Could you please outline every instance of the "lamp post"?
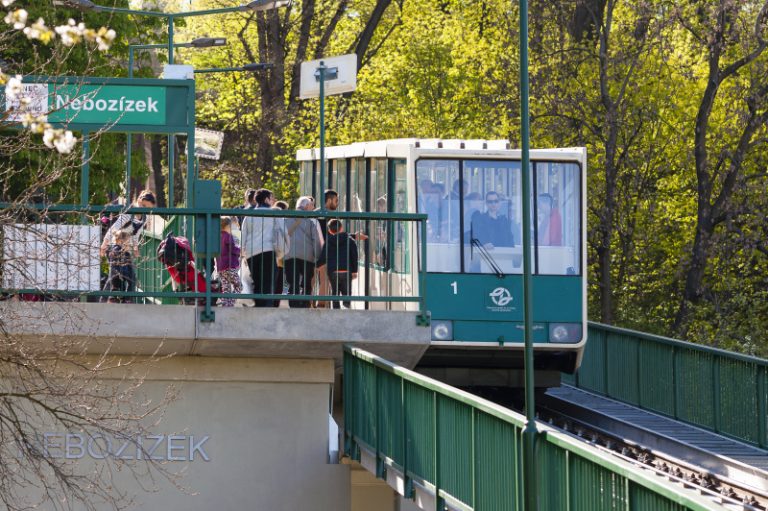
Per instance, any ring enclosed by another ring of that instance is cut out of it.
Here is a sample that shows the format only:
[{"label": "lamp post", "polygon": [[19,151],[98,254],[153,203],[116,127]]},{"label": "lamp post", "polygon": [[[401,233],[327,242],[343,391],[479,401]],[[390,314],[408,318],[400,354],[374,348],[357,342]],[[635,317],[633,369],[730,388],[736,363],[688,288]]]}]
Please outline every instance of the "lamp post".
[{"label": "lamp post", "polygon": [[[168,48],[168,63],[173,64],[174,50],[174,23],[176,19],[181,18],[195,17],[236,12],[259,11],[266,11],[291,5],[292,0],[253,0],[247,3],[236,6],[196,11],[173,13],[145,10],[138,10],[100,5],[90,0],[64,0],[71,6],[83,10],[162,18],[167,19],[168,29],[168,44],[158,46]],[[171,178],[174,160],[173,151],[173,143],[174,135],[168,135],[169,182],[169,205],[173,208],[173,184]],[[188,206],[192,206],[192,189],[188,186],[186,202]],[[129,48],[129,58],[132,64],[131,53]],[[188,185],[191,181],[191,176],[188,176]],[[130,70],[132,65],[128,65]]]},{"label": "lamp post", "polygon": [[538,432],[535,420],[535,405],[533,341],[532,301],[531,256],[531,200],[529,105],[528,46],[528,0],[520,0],[520,86],[521,118],[521,160],[523,207],[523,267],[524,323],[524,356],[526,425],[522,433],[523,447],[524,497],[524,511],[537,511],[537,506],[535,445]]},{"label": "lamp post", "polygon": [[[206,48],[226,45],[226,38],[219,38],[204,37],[195,39],[186,43],[174,43],[173,48]],[[137,50],[160,49],[167,48],[166,44],[144,44],[140,45],[128,45],[128,78],[133,78],[134,60],[134,52]],[[127,200],[130,201],[130,184],[132,165],[132,135],[130,132],[127,137],[126,178],[126,188]],[[173,208],[173,166],[174,162],[172,145],[173,135],[168,135],[169,164],[169,205]]]}]

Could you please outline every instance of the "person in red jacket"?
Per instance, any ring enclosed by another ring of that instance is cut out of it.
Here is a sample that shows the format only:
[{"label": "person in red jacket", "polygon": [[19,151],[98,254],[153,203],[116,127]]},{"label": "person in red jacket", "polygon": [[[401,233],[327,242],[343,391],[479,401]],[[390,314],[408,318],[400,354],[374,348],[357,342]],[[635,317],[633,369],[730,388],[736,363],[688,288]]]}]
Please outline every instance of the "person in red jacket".
[{"label": "person in red jacket", "polygon": [[558,209],[554,207],[554,202],[552,196],[547,193],[543,193],[538,196],[538,245],[543,246],[558,246],[562,245],[562,220]]}]

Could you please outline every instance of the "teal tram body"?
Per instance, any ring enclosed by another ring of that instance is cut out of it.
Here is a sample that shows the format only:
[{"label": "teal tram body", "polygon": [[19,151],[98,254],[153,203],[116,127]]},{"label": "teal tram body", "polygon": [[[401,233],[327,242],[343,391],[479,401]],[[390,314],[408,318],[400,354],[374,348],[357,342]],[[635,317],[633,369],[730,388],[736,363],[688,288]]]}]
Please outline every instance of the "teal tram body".
[{"label": "teal tram body", "polygon": [[[398,139],[327,147],[325,187],[339,192],[339,211],[427,214],[426,253],[426,307],[431,317],[432,341],[417,369],[456,384],[496,384],[514,387],[522,383],[523,345],[522,183],[520,150],[509,149],[507,141]],[[561,372],[572,373],[580,364],[586,338],[586,152],[584,148],[534,149],[530,153],[532,178],[532,272],[534,361],[538,387],[555,385]],[[415,224],[360,220],[346,230],[367,233],[368,239],[361,243],[361,263],[356,292],[363,296],[411,294],[419,285],[416,269],[423,265],[415,242],[421,236]],[[319,149],[298,150],[301,193],[321,201]],[[374,303],[358,307],[385,306]]]}]

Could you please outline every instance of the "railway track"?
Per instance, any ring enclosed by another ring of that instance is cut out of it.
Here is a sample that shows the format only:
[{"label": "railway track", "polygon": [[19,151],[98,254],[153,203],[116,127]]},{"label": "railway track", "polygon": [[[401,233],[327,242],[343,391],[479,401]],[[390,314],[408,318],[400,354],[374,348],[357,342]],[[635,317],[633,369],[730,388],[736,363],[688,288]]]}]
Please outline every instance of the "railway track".
[{"label": "railway track", "polygon": [[[695,488],[718,504],[730,509],[748,511],[768,511],[768,454],[758,449],[670,419],[637,409],[629,406],[565,386],[559,389],[552,389],[537,399],[537,417],[553,427],[579,438],[643,468],[654,471],[660,475],[687,487]],[[604,403],[597,409],[585,406],[573,397],[575,393],[583,393]],[[502,398],[502,394],[494,392],[486,397],[503,405],[520,409],[513,401]],[[638,417],[637,423],[626,418]]]}]

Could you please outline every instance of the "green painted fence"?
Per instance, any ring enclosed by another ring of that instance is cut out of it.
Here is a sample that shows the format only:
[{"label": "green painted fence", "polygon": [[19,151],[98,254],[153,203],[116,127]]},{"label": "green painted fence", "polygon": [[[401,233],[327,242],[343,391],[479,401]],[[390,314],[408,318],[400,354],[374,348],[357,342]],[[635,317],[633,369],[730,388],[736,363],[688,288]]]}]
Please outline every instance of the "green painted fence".
[{"label": "green painted fence", "polygon": [[[522,487],[521,437],[525,417],[490,402],[400,367],[360,349],[346,347],[344,357],[344,448],[347,455],[360,461],[363,450],[376,458],[376,476],[384,478],[387,470],[394,470],[405,477],[405,496],[413,497],[414,483],[426,488],[438,496],[436,509],[442,510],[446,504],[455,509],[486,511],[522,510]],[[725,509],[710,500],[566,435],[542,426],[537,442],[537,463],[538,509],[546,510],[599,511],[605,510],[670,511]]]},{"label": "green painted fence", "polygon": [[588,340],[582,364],[575,376],[564,375],[564,382],[602,395],[764,448],[768,448],[766,425],[768,417],[768,395],[766,385],[768,374],[768,360],[761,359],[696,344],[590,322]]}]

